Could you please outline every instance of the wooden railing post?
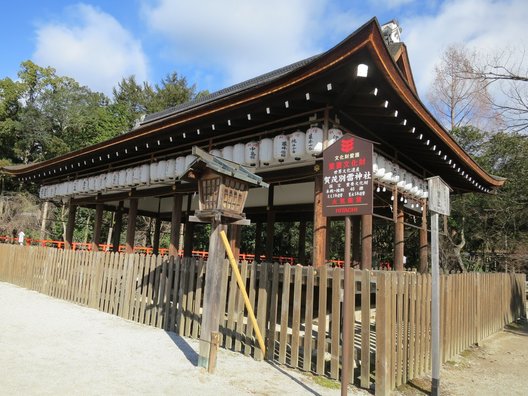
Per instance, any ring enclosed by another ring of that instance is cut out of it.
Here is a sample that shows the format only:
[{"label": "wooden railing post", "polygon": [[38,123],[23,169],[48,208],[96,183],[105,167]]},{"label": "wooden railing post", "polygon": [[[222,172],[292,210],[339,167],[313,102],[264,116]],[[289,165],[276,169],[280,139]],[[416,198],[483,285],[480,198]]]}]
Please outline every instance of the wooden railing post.
[{"label": "wooden railing post", "polygon": [[376,302],[376,358],[375,395],[389,395],[391,390],[391,363],[392,359],[391,354],[391,325],[390,321],[391,315],[391,285],[389,281],[390,273],[378,272],[376,275],[377,279]]}]

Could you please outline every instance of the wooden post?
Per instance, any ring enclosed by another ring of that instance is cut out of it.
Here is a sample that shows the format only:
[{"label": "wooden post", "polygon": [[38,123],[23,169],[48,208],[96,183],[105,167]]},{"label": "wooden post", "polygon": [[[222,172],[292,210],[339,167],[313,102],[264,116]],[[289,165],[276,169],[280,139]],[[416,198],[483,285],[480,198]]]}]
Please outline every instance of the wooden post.
[{"label": "wooden post", "polygon": [[396,188],[394,188],[394,195],[393,208],[395,219],[394,249],[394,269],[397,271],[404,271],[403,255],[404,257],[404,214],[403,210],[399,207],[404,205],[400,205],[398,193]]},{"label": "wooden post", "polygon": [[134,250],[134,242],[135,236],[136,220],[138,205],[138,198],[131,198],[129,201],[129,207],[127,228],[126,245],[126,254],[132,254]]},{"label": "wooden post", "polygon": [[104,209],[104,205],[102,204],[96,204],[95,222],[94,227],[92,243],[92,251],[98,251],[100,242],[102,225]]},{"label": "wooden post", "polygon": [[204,293],[204,301],[201,328],[199,351],[198,366],[208,368],[211,363],[216,367],[216,362],[209,362],[210,358],[210,346],[212,333],[219,332],[220,310],[221,303],[220,300],[222,275],[224,270],[225,250],[220,235],[221,230],[226,231],[227,227],[222,221],[219,214],[213,220],[211,226],[212,231],[210,237]]},{"label": "wooden post", "polygon": [[423,212],[422,210],[422,222],[421,227],[419,233],[420,246],[419,257],[419,273],[428,273],[428,242],[427,219],[427,202],[424,198],[422,201]]},{"label": "wooden post", "polygon": [[361,270],[372,269],[372,245],[373,215],[363,215],[361,218],[361,233],[362,237],[361,248]]},{"label": "wooden post", "polygon": [[[45,241],[46,237],[46,227],[47,217],[48,213],[49,201],[45,201],[43,204],[41,222],[40,239]],[[2,210],[0,208],[0,215],[2,214]]]},{"label": "wooden post", "polygon": [[274,186],[270,184],[268,192],[267,219],[266,244],[266,260],[269,262],[273,262],[273,255],[274,245],[273,247],[274,232],[275,214],[273,206],[274,204]]},{"label": "wooden post", "polygon": [[256,262],[260,262],[260,256],[262,252],[262,222],[257,222],[256,224],[255,239],[255,249],[254,253]]},{"label": "wooden post", "polygon": [[360,226],[361,220],[360,216],[353,216],[352,219],[352,262],[351,264],[353,268],[359,267],[361,259],[361,231]]},{"label": "wooden post", "polygon": [[124,202],[120,200],[117,209],[115,213],[114,232],[114,234],[112,240],[112,246],[113,244],[112,251],[114,252],[118,252],[119,250],[120,238],[122,230],[123,220],[123,212]]},{"label": "wooden post", "polygon": [[233,224],[229,226],[230,230],[230,244],[231,250],[236,261],[237,262],[239,261],[240,249],[241,240],[242,226]]},{"label": "wooden post", "polygon": [[159,253],[160,237],[162,221],[161,218],[160,213],[158,213],[155,219],[155,224],[153,242],[153,253],[154,255],[158,255]]},{"label": "wooden post", "polygon": [[65,249],[70,249],[72,248],[73,236],[74,230],[77,205],[73,204],[70,202],[68,210],[68,218],[66,227],[65,240]]},{"label": "wooden post", "polygon": [[343,316],[343,346],[342,351],[343,361],[341,375],[341,395],[346,396],[348,385],[350,381],[351,364],[349,351],[353,343],[354,336],[350,333],[353,328],[353,308],[351,310],[352,296],[355,296],[351,279],[351,267],[351,254],[350,250],[351,246],[351,216],[345,216],[345,236],[344,269],[344,293]]},{"label": "wooden post", "polygon": [[306,220],[301,220],[299,224],[299,237],[298,256],[298,260],[300,264],[306,265],[306,251],[305,247],[306,243],[306,228],[307,224]]},{"label": "wooden post", "polygon": [[[319,268],[325,265],[326,242],[327,224],[327,220],[323,213],[323,206],[322,202],[323,192],[323,181],[322,172],[318,169],[315,177],[314,200],[314,219],[313,242],[313,265],[315,268]],[[315,166],[319,168],[319,164]]]},{"label": "wooden post", "polygon": [[179,235],[181,226],[182,210],[182,204],[183,198],[181,194],[175,194],[173,197],[172,213],[171,218],[171,231],[170,235],[169,256],[178,257],[179,240]]},{"label": "wooden post", "polygon": [[187,199],[187,208],[186,213],[187,217],[187,221],[185,225],[184,246],[184,257],[192,257],[193,244],[194,228],[194,224],[188,220],[190,215],[193,194],[188,194]]}]

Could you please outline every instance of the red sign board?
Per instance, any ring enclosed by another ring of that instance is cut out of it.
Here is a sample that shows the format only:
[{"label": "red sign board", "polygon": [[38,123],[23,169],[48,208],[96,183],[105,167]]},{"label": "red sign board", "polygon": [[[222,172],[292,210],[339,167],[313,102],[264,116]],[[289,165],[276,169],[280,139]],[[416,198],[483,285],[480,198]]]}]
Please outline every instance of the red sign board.
[{"label": "red sign board", "polygon": [[373,214],[373,194],[372,161],[373,143],[350,134],[346,134],[323,152],[323,214],[328,217]]}]

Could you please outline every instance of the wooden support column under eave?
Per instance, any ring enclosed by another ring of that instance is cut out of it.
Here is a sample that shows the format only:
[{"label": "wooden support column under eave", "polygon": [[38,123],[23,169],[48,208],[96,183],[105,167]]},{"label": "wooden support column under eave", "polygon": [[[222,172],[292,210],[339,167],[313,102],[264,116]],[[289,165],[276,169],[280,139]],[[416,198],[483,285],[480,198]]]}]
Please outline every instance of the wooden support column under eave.
[{"label": "wooden support column under eave", "polygon": [[306,264],[306,232],[307,222],[306,220],[302,220],[299,224],[299,236],[298,257],[298,262],[304,265]]},{"label": "wooden support column under eave", "polygon": [[262,252],[262,233],[263,223],[259,221],[259,222],[256,223],[255,238],[255,249],[254,253],[256,262],[260,262],[260,256]]},{"label": "wooden support column under eave", "polygon": [[95,215],[95,221],[93,234],[92,245],[92,251],[97,251],[99,250],[99,246],[101,235],[102,225],[104,210],[104,205],[102,204],[96,204]]},{"label": "wooden support column under eave", "polygon": [[183,196],[180,194],[175,194],[173,197],[172,211],[171,220],[171,229],[169,251],[169,256],[177,257],[178,253],[180,233],[182,214],[182,206]]},{"label": "wooden support column under eave", "polygon": [[361,246],[361,269],[372,269],[372,247],[373,215],[361,215],[361,239],[362,237]]},{"label": "wooden support column under eave", "polygon": [[117,209],[115,213],[114,229],[112,239],[112,252],[118,252],[119,250],[121,231],[122,233],[123,217],[123,212],[124,202],[120,200]]},{"label": "wooden support column under eave", "polygon": [[184,257],[192,257],[193,244],[194,228],[194,223],[189,221],[190,212],[191,210],[192,200],[193,194],[189,194],[187,197],[187,209],[186,213],[187,217],[187,221],[185,225],[184,246]]},{"label": "wooden support column under eave", "polygon": [[360,216],[352,216],[352,255],[351,253],[352,259],[352,268],[357,268],[360,266],[361,258],[361,220]]},{"label": "wooden support column under eave", "polygon": [[274,210],[274,186],[270,184],[268,192],[267,217],[266,245],[266,260],[269,262],[273,262],[274,240],[275,211]]},{"label": "wooden support column under eave", "polygon": [[428,264],[428,242],[427,219],[427,200],[423,199],[422,202],[422,222],[419,234],[420,249],[419,254],[419,273],[427,273],[429,265]]},{"label": "wooden support column under eave", "polygon": [[323,174],[319,171],[315,176],[314,201],[314,219],[313,242],[313,266],[316,268],[320,268],[325,265],[325,260],[327,232],[327,220],[323,213],[323,204],[322,200],[323,194]]},{"label": "wooden support column under eave", "polygon": [[138,198],[131,198],[129,201],[129,207],[127,227],[126,244],[126,248],[125,252],[128,254],[132,254],[134,250],[134,242],[135,236],[136,220],[138,205]]},{"label": "wooden support column under eave", "polygon": [[232,225],[229,225],[230,237],[230,246],[234,257],[237,263],[239,260],[240,250],[242,231],[242,227],[239,225],[230,224]]},{"label": "wooden support column under eave", "polygon": [[75,226],[75,220],[77,208],[77,205],[70,203],[68,207],[68,218],[66,227],[65,238],[65,249],[70,249],[72,248],[74,228]]},{"label": "wooden support column under eave", "polygon": [[393,192],[394,196],[393,207],[395,224],[394,243],[394,269],[397,271],[404,271],[404,218],[403,203],[400,205],[398,193],[395,187]]},{"label": "wooden support column under eave", "polygon": [[158,256],[159,252],[160,240],[161,228],[162,222],[160,214],[158,213],[155,219],[155,224],[153,240],[153,254]]}]

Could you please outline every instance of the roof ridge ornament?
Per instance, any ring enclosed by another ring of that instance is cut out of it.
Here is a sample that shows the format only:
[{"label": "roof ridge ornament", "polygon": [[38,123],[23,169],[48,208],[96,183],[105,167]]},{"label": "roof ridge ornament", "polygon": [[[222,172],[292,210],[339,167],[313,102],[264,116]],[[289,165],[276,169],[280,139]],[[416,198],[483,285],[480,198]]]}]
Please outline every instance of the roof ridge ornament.
[{"label": "roof ridge ornament", "polygon": [[402,29],[396,19],[394,19],[381,26],[381,30],[384,40],[387,44],[398,43],[402,42],[401,37]]}]

